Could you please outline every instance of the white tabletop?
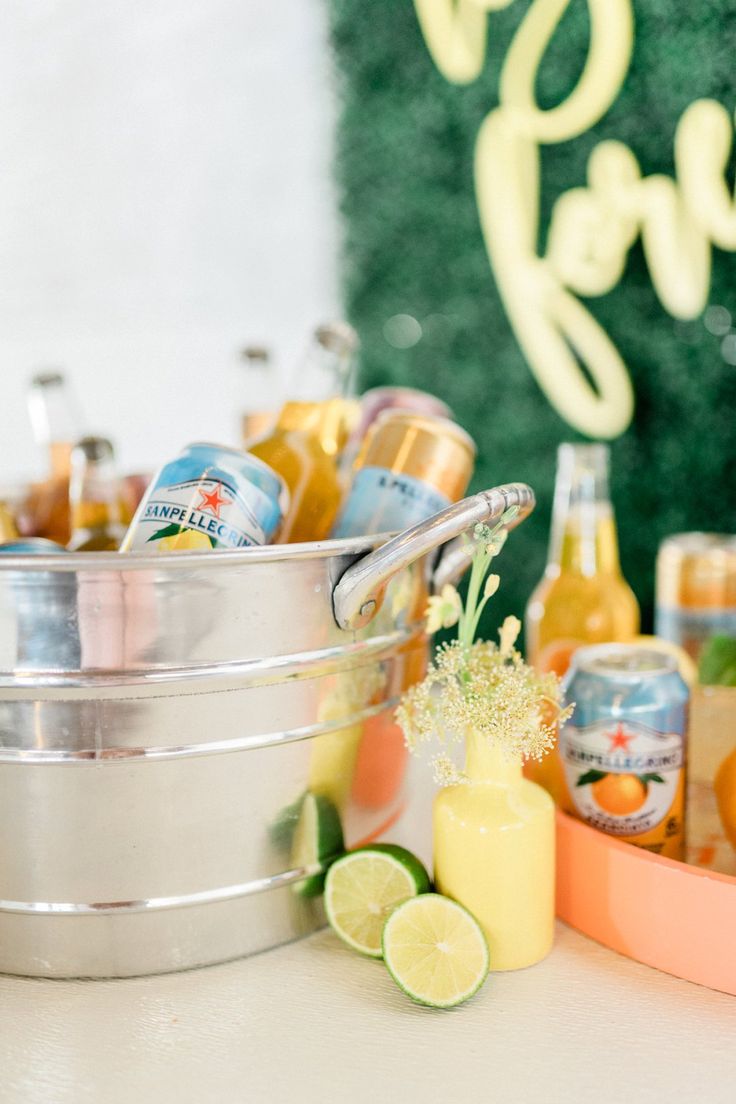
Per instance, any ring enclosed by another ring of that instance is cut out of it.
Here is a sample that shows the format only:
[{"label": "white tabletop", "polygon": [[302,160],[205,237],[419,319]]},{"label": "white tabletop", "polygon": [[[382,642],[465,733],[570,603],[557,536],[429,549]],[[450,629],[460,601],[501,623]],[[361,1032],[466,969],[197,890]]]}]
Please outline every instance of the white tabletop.
[{"label": "white tabletop", "polygon": [[527,971],[493,975],[475,1000],[449,1013],[415,1007],[396,989],[380,963],[353,954],[328,931],[256,957],[186,973],[108,982],[66,982],[0,977],[0,1100],[5,1104],[86,1104],[259,1101],[371,1104],[411,1101],[501,1101],[505,1104],[657,1104],[668,1101],[732,1104],[736,1098],[736,999],[682,982],[616,955],[560,924],[555,949],[546,961]]}]

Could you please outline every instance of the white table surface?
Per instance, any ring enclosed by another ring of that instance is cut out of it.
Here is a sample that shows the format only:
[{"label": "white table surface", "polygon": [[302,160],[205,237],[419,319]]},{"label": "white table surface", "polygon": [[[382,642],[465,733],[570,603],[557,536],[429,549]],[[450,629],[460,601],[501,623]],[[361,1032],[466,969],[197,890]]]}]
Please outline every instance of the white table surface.
[{"label": "white table surface", "polygon": [[546,961],[527,971],[493,975],[475,1000],[449,1013],[413,1006],[394,986],[380,962],[363,959],[342,946],[330,931],[249,959],[184,973],[107,982],[66,982],[0,977],[0,1100],[14,1104],[218,1102],[315,1102],[491,1101],[506,1104],[629,1104],[692,1101],[701,1104],[733,1104],[736,1099],[736,999],[678,980],[620,957],[559,923],[556,946]]}]

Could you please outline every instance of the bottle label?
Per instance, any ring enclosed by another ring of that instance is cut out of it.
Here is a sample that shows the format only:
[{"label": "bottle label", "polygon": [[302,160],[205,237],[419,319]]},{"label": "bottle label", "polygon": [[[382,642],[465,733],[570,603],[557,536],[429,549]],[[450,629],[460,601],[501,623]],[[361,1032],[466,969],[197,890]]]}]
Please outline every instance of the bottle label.
[{"label": "bottle label", "polygon": [[559,738],[559,749],[571,802],[575,812],[590,825],[607,833],[622,837],[641,837],[655,830],[651,850],[661,851],[666,838],[681,835],[684,785],[684,741],[682,732],[661,733],[641,723],[628,720],[609,720],[578,728],[569,722],[563,725]]},{"label": "bottle label", "polygon": [[155,486],[141,505],[138,516],[133,521],[130,532],[132,539],[125,540],[125,549],[168,551],[190,549],[242,548],[266,543],[266,536],[245,496],[248,488],[237,489],[210,473],[200,478],[175,484]]},{"label": "bottle label", "polygon": [[334,538],[402,531],[422,521],[450,505],[450,500],[434,487],[415,477],[381,468],[367,466],[357,472],[349,496],[333,533]]}]

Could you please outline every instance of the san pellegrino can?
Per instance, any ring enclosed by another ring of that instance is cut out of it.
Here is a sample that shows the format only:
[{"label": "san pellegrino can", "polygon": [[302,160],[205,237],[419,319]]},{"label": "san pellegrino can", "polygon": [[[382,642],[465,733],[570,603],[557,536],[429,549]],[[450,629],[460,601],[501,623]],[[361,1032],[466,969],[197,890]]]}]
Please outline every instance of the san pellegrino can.
[{"label": "san pellegrino can", "polygon": [[559,735],[559,751],[567,792],[566,810],[598,829],[653,852],[677,859],[684,858],[685,832],[686,763],[689,690],[678,671],[676,658],[643,645],[605,644],[578,649],[563,682],[565,704],[576,703],[572,717],[564,723]]},{"label": "san pellegrino can", "polygon": [[451,420],[439,416],[405,411],[387,411],[377,419],[368,432],[355,464],[353,484],[332,533],[335,538],[400,531],[424,520],[462,498],[472,474],[476,451],[474,443],[468,434]]},{"label": "san pellegrino can", "polygon": [[715,635],[736,636],[736,536],[701,532],[676,534],[665,539],[659,547],[656,571],[656,605],[655,628],[657,635],[682,647],[697,661],[704,645]]},{"label": "san pellegrino can", "polygon": [[26,554],[42,555],[49,554],[65,553],[66,549],[61,545],[49,539],[36,537],[23,537],[7,541],[0,544],[0,553],[9,555]]},{"label": "san pellegrino can", "polygon": [[196,443],[186,447],[177,458],[165,464],[153,479],[137,510],[121,546],[121,552],[146,549],[164,552],[191,549],[237,549],[267,544],[276,533],[283,518],[288,496],[283,480],[266,464],[249,454],[219,445]]}]

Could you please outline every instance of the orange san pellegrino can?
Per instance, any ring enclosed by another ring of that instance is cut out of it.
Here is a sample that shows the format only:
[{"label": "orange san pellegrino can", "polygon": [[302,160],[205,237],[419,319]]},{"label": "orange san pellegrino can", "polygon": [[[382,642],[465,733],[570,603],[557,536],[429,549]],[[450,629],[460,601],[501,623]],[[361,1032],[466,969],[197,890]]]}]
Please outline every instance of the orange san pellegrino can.
[{"label": "orange san pellegrino can", "polygon": [[675,656],[638,644],[603,644],[578,649],[563,682],[565,704],[575,703],[574,713],[560,728],[558,750],[565,778],[566,810],[599,830],[651,851],[676,859],[684,859],[687,733],[689,690],[679,673]]}]

